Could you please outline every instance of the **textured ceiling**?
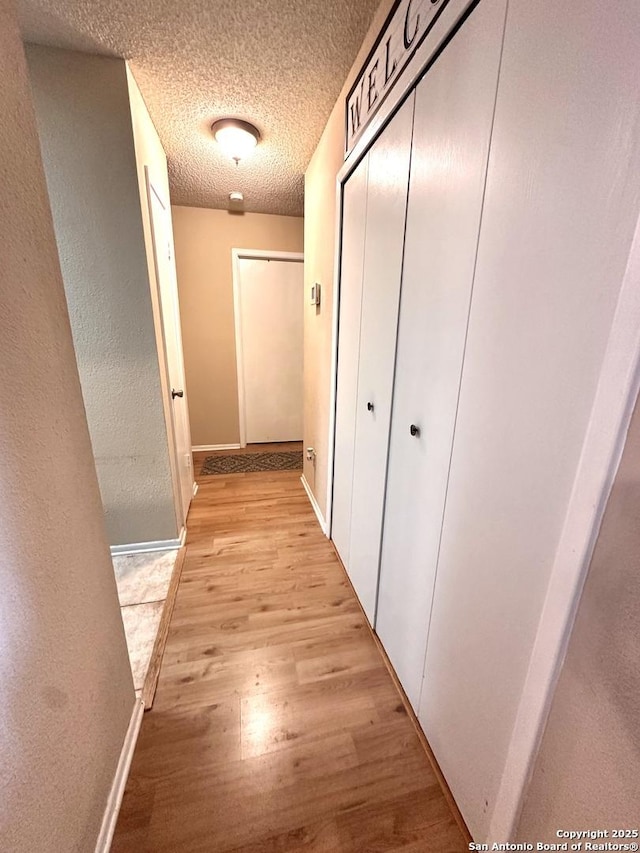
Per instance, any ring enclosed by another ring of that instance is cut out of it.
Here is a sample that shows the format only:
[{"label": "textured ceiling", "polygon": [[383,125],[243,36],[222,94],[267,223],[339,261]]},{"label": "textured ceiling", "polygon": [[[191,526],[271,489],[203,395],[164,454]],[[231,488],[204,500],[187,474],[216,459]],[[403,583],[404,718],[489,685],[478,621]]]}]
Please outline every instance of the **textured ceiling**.
[{"label": "textured ceiling", "polygon": [[[178,204],[219,208],[228,208],[228,193],[234,189],[244,192],[246,211],[301,215],[303,208],[303,174],[380,0],[142,0],[17,0],[25,41],[128,59],[166,150],[169,162],[172,202]],[[254,122],[263,139],[251,157],[237,166],[221,154],[209,131],[212,121],[231,114]]]}]

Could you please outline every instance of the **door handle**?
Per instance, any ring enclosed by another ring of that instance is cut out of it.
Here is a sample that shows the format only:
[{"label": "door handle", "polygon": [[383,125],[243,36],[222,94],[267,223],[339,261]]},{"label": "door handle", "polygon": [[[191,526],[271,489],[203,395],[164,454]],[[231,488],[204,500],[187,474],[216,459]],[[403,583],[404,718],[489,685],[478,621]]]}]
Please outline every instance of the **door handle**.
[{"label": "door handle", "polygon": [[184,390],[178,390],[172,389],[171,394],[173,400],[177,397],[183,398],[184,394]]},{"label": "door handle", "polygon": [[367,408],[369,412],[373,412],[374,410],[374,404],[371,402],[367,402]]},{"label": "door handle", "polygon": [[411,436],[418,437],[420,436],[420,428],[414,424],[410,424],[410,432]]}]

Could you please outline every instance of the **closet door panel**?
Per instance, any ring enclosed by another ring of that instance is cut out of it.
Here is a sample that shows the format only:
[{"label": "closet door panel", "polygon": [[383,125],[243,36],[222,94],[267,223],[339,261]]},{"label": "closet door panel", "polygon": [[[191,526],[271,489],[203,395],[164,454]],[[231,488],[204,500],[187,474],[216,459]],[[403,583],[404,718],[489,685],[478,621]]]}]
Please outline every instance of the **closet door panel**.
[{"label": "closet door panel", "polygon": [[412,94],[374,145],[369,156],[366,229],[357,399],[350,552],[348,574],[369,620],[373,624],[376,602],[393,383],[409,172],[414,98]]},{"label": "closet door panel", "polygon": [[376,629],[414,708],[418,709],[463,359],[498,74],[504,19],[504,0],[482,0],[417,88],[413,147],[390,449],[378,610]]},{"label": "closet door panel", "polygon": [[[640,200],[640,137],[621,128],[639,128],[640,6],[636,0],[619,0],[603,25],[601,3],[591,0],[575,5],[543,0],[510,0],[461,394],[443,530],[420,717],[432,747],[474,838],[502,840],[517,801],[546,672],[539,653],[554,654],[539,618],[558,612],[558,598],[548,598],[550,574],[560,568],[558,547],[588,542],[592,520],[589,511],[577,522],[575,512],[585,495],[575,495],[576,473],[594,460],[583,456],[585,435],[591,430],[603,359],[612,345],[611,328],[637,225]],[[578,825],[582,813],[596,826],[616,785],[598,758],[599,750],[615,753],[593,734],[630,717],[612,712],[616,695],[596,682],[582,662],[577,680],[598,709],[598,728],[580,730],[580,713],[590,706],[574,707],[576,730],[568,724],[549,770],[562,775],[540,823],[562,826],[562,801],[578,791],[581,801],[570,817]],[[610,577],[608,591],[622,606],[627,592]],[[590,780],[573,759],[576,752],[589,753]],[[637,700],[637,659],[631,681],[617,680]],[[606,669],[606,657],[595,652],[606,685],[618,675]],[[588,812],[589,795],[600,787],[605,794]],[[622,633],[609,636],[611,645],[622,650]],[[598,622],[603,615],[594,607],[592,617]],[[628,480],[629,495],[639,486]],[[612,561],[622,552],[611,549]]]},{"label": "closet door panel", "polygon": [[346,183],[343,192],[343,218],[338,341],[338,354],[334,466],[331,537],[345,566],[349,566],[349,552],[356,415],[356,404],[360,338],[360,323],[362,295],[366,216],[368,156],[362,161]]}]

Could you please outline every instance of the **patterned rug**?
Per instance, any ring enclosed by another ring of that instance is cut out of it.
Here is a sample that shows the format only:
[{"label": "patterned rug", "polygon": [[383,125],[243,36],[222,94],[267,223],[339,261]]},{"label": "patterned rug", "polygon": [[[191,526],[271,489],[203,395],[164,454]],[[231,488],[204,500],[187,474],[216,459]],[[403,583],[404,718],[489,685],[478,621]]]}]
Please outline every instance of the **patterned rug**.
[{"label": "patterned rug", "polygon": [[285,451],[283,452],[263,452],[239,454],[209,456],[204,459],[200,475],[232,474],[288,470],[303,470],[303,451]]}]

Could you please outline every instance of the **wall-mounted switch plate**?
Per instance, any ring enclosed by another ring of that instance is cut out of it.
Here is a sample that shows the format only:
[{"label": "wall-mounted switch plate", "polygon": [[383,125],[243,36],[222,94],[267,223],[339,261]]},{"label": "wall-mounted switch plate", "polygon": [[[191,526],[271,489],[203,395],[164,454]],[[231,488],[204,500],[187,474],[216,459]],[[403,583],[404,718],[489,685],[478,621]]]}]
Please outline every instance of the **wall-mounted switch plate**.
[{"label": "wall-mounted switch plate", "polygon": [[311,289],[311,298],[310,303],[319,307],[321,298],[321,286],[319,283],[315,283]]}]

